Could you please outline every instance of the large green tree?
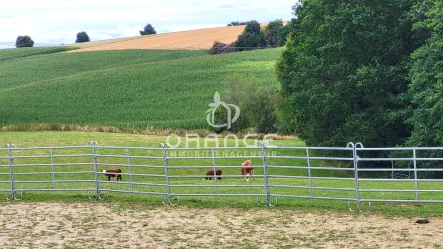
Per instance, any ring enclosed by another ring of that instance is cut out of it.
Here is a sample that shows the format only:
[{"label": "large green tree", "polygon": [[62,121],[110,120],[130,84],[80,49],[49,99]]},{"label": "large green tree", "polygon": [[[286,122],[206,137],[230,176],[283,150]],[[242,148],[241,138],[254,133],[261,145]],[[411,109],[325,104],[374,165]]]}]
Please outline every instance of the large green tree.
[{"label": "large green tree", "polygon": [[413,65],[411,69],[411,77],[410,94],[414,109],[413,115],[410,121],[414,128],[413,134],[407,143],[412,146],[443,146],[443,21],[443,0],[433,0],[431,1],[425,1],[424,4],[428,3],[432,6],[427,13],[424,21],[417,22],[414,28],[418,33],[425,34],[429,32],[430,36],[425,45],[415,51],[412,55]]},{"label": "large green tree", "polygon": [[261,24],[254,20],[253,21],[249,21],[246,26],[244,31],[239,35],[237,40],[235,43],[236,51],[250,50],[253,49],[264,47],[266,46],[266,41],[265,37],[264,32],[262,32],[260,25]]},{"label": "large green tree", "polygon": [[264,29],[265,38],[266,38],[268,45],[272,47],[276,47],[279,43],[278,38],[279,40],[279,30],[283,28],[283,21],[280,19],[277,20],[269,22],[267,26]]},{"label": "large green tree", "polygon": [[407,91],[409,82],[409,59],[412,52],[421,45],[412,29],[414,8],[419,0],[304,0],[301,5],[294,6],[296,19],[293,20],[291,26],[292,32],[277,66],[277,73],[282,87],[281,94],[290,106],[291,113],[288,113],[296,133],[309,145],[320,146],[344,146],[348,141],[361,142],[367,146],[393,146],[403,143],[410,133],[411,127],[404,123],[410,113]]},{"label": "large green tree", "polygon": [[289,35],[291,31],[291,22],[288,22],[288,23],[280,28],[277,33],[277,42],[276,46],[281,47],[279,46],[284,46],[286,42],[287,38]]}]

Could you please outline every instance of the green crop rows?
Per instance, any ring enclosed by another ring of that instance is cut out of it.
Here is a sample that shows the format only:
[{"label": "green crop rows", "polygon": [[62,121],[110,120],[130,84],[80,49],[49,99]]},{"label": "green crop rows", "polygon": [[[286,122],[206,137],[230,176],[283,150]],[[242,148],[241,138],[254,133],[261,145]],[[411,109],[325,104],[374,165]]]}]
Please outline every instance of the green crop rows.
[{"label": "green crop rows", "polygon": [[[198,129],[207,127],[205,112],[212,101],[215,91],[225,91],[224,82],[232,76],[254,77],[270,83],[277,84],[274,69],[275,62],[282,49],[268,49],[264,50],[220,55],[208,55],[206,51],[193,51],[137,50],[47,54],[16,58],[0,61],[0,125],[54,123],[60,124],[97,125],[114,126],[125,129],[143,129],[149,127],[162,129],[169,128]],[[10,55],[10,50],[0,51],[0,58]]]},{"label": "green crop rows", "polygon": [[42,47],[40,48],[28,48],[12,49],[8,49],[0,50],[0,61],[9,60],[13,59],[26,57],[40,55],[47,54],[51,54],[55,53],[69,51],[77,48],[73,47]]}]

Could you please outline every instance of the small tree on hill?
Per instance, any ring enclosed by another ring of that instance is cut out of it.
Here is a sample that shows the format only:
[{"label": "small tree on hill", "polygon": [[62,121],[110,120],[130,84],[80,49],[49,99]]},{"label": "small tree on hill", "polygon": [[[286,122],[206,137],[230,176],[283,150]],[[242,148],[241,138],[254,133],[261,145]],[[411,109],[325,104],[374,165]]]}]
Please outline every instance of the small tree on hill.
[{"label": "small tree on hill", "polygon": [[248,50],[261,47],[265,47],[266,45],[266,40],[264,35],[264,31],[263,33],[260,28],[260,24],[256,21],[250,21],[246,26],[244,31],[239,35],[237,40],[235,43],[236,51],[239,51]]},{"label": "small tree on hill", "polygon": [[277,35],[277,45],[278,47],[283,46],[285,45],[288,37],[291,31],[291,22],[288,22],[287,24],[279,29]]},{"label": "small tree on hill", "polygon": [[264,31],[267,42],[271,47],[276,47],[278,43],[278,39],[279,31],[282,27],[283,29],[283,21],[280,19],[277,20],[269,22]]},{"label": "small tree on hill", "polygon": [[16,48],[23,47],[33,47],[34,43],[34,41],[29,37],[31,36],[26,35],[24,36],[18,36],[15,44]]},{"label": "small tree on hill", "polygon": [[248,22],[233,21],[226,26],[235,26],[246,25],[247,23]]},{"label": "small tree on hill", "polygon": [[86,32],[84,31],[77,33],[76,43],[78,43],[89,42],[90,40],[90,39]]},{"label": "small tree on hill", "polygon": [[255,20],[254,20],[247,22],[245,29],[245,32],[249,33],[253,33],[256,34],[260,33],[261,28],[260,27],[260,23]]},{"label": "small tree on hill", "polygon": [[157,33],[153,26],[151,24],[147,24],[144,28],[144,30],[143,31],[139,31],[141,36],[145,35],[157,34],[155,33]]}]

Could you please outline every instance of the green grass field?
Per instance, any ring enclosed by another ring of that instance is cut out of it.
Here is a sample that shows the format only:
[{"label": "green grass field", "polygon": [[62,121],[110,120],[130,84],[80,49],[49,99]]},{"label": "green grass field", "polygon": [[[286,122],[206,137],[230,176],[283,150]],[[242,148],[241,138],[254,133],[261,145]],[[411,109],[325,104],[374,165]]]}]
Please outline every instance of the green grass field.
[{"label": "green grass field", "polygon": [[35,55],[23,57],[32,54],[31,50],[10,50],[0,51],[0,58],[11,58],[0,61],[0,126],[26,124],[56,123],[63,124],[112,126],[124,129],[168,128],[177,129],[207,129],[206,113],[216,91],[223,93],[225,89],[225,82],[232,77],[255,78],[270,84],[277,84],[274,65],[281,52],[280,48],[219,55],[209,55],[207,51],[161,50],[138,50],[43,54],[37,51]]},{"label": "green grass field", "polygon": [[[82,154],[87,156],[65,157],[55,157],[54,164],[67,164],[54,167],[54,171],[60,173],[55,175],[56,181],[68,181],[56,183],[56,189],[78,189],[70,192],[52,191],[52,174],[21,175],[20,173],[52,172],[51,166],[38,166],[38,164],[50,164],[50,158],[14,158],[15,187],[24,191],[24,201],[60,200],[65,201],[88,201],[87,190],[94,192],[95,188],[92,148],[85,148],[57,149],[52,152],[54,156],[77,154]],[[212,159],[193,159],[174,157],[168,152],[170,158],[168,162],[171,188],[174,203],[178,203],[177,194],[195,195],[208,194],[240,194],[263,195],[258,199],[262,205],[265,201],[265,191],[261,158],[252,158],[256,168],[256,178],[247,182],[242,180],[239,168],[226,168],[222,166],[238,166],[245,159],[237,158],[216,159],[217,168],[223,168],[223,180],[202,181],[203,174],[210,168],[204,168],[212,165]],[[131,159],[131,168],[123,165],[128,163],[125,149],[97,148],[99,170],[116,167],[105,164],[119,164],[124,173],[122,183],[114,180],[108,183],[104,176],[99,174],[100,188],[118,190],[133,190],[144,192],[166,193],[162,150],[130,149],[130,155],[139,157]],[[0,137],[0,144],[13,143],[18,147],[33,147],[85,145],[90,141],[98,141],[101,146],[114,146],[156,148],[166,141],[166,137],[130,134],[100,133],[94,132],[1,132]],[[285,176],[307,176],[306,159],[268,158],[269,172],[273,177],[269,178],[270,190],[271,194],[309,196],[309,179],[285,178]],[[312,194],[317,197],[355,198],[353,171],[339,173],[335,171],[312,169],[311,174],[316,177],[311,183],[314,188]],[[232,197],[184,196],[180,200],[181,205],[205,207],[215,207],[224,206],[248,208],[257,205],[255,196]],[[441,214],[440,204],[388,203],[373,203],[372,211],[396,215],[434,215]],[[347,211],[347,201],[335,201],[288,198],[280,197],[278,207],[287,208]],[[160,195],[132,194],[109,192],[107,201],[119,203],[124,206],[133,203],[143,203],[151,205],[161,205]],[[360,189],[414,189],[414,182],[370,182],[360,181]],[[361,191],[361,198],[414,200],[414,193],[382,192],[367,192]],[[6,190],[10,189],[9,178],[9,169],[6,150],[0,150],[0,163],[0,189]],[[273,148],[268,148],[268,155],[274,153],[278,156],[305,156],[305,150]],[[296,147],[304,146],[303,141],[294,138],[290,139],[270,141],[272,145]],[[49,155],[49,149],[38,149],[26,151],[14,151],[14,156],[38,156]],[[443,190],[440,182],[419,183],[419,189]],[[419,193],[420,199],[437,200],[443,199],[443,193]],[[329,162],[312,160],[311,166],[334,166]],[[306,169],[272,168],[276,166],[302,166]],[[229,149],[228,153],[243,153],[245,149]],[[346,179],[329,180],[320,178],[332,176]],[[104,155],[120,155],[122,158],[109,158]],[[35,188],[45,189],[48,191],[26,191]],[[250,158],[255,149],[247,149],[250,154],[245,155]],[[134,183],[140,183],[131,186],[128,181],[131,176]],[[76,174],[64,174],[60,172],[85,172]],[[333,187],[337,190],[325,190],[321,187]],[[294,186],[299,188],[285,188],[280,185]],[[197,149],[187,152],[195,156]],[[230,140],[227,145],[234,146],[234,141]],[[36,166],[19,166],[25,164],[37,164]],[[34,184],[27,181],[46,181]],[[87,163],[87,165],[74,165],[74,163]],[[73,180],[82,180],[85,182],[69,182]],[[152,176],[142,176],[136,174],[149,174]],[[199,150],[200,155],[205,155],[202,150]],[[275,203],[275,198],[271,198],[271,203]],[[351,202],[353,208],[355,209],[355,202]],[[215,145],[213,140],[209,146]],[[364,209],[368,203],[363,203]]]},{"label": "green grass field", "polygon": [[[139,50],[74,53],[59,53],[72,48],[38,48],[40,49],[6,50],[0,52],[0,126],[26,127],[45,123],[50,128],[59,124],[114,126],[124,130],[139,129],[207,129],[206,113],[216,91],[224,93],[226,81],[235,77],[260,79],[260,83],[278,84],[273,67],[282,49],[270,49],[219,55],[208,55],[207,51],[161,50]],[[126,190],[154,193],[158,195],[109,193],[108,201],[128,205],[135,202],[156,205],[161,204],[159,193],[167,193],[163,154],[162,150],[152,149],[167,141],[167,137],[117,133],[79,132],[0,132],[0,147],[13,142],[18,148],[87,145],[89,141],[98,141],[100,146],[142,147],[146,149],[129,149],[131,167],[128,167],[127,149],[96,148],[98,167],[94,169],[92,148],[53,149],[54,160],[48,157],[51,149],[13,150],[15,188],[25,192],[25,201],[59,200],[64,201],[88,201],[87,192],[95,189],[95,173],[109,168],[120,167],[123,171],[124,182],[107,182],[104,175],[98,174],[101,189]],[[216,166],[223,170],[223,180],[202,181],[202,177],[213,164],[210,158],[190,159],[185,156],[210,156],[213,151],[192,149],[181,155],[179,151],[168,150],[168,160],[169,182],[175,203],[178,194],[192,195],[181,197],[181,204],[202,207],[216,207],[223,206],[247,208],[256,206],[256,195],[260,195],[259,202],[264,203],[265,185],[261,148],[238,148],[213,152],[226,157],[214,159]],[[356,199],[353,170],[321,170],[314,167],[352,168],[349,162],[337,161],[311,160],[312,169],[308,171],[306,158],[287,158],[283,156],[305,156],[304,142],[295,138],[280,140],[272,140],[272,145],[294,147],[293,149],[267,148],[268,155],[278,156],[267,158],[270,192],[275,195],[309,196],[312,185],[312,196]],[[414,182],[370,181],[361,180],[360,185],[362,199],[373,199],[414,200],[414,193],[363,191],[370,189],[414,190]],[[390,203],[374,203],[373,210],[395,215],[441,215],[440,204]],[[347,201],[331,201],[300,198],[283,198],[279,198],[279,207],[288,208],[347,211]],[[0,149],[0,190],[6,192],[11,188],[10,181],[8,150]],[[247,182],[242,180],[239,166],[245,159],[252,159],[256,168],[254,180]],[[420,192],[419,198],[429,200],[443,200],[443,191],[439,193]],[[419,183],[419,189],[443,190],[440,182]],[[215,193],[224,194],[249,194],[253,196],[231,197],[215,197],[201,196]],[[232,139],[227,141],[228,146],[236,145]],[[201,139],[197,142],[203,147],[206,141]],[[72,189],[71,193],[54,189]],[[211,140],[207,145],[216,146],[215,141]],[[52,178],[60,182],[53,186]],[[306,179],[309,173],[316,178]],[[189,147],[197,147],[195,140]],[[32,189],[44,189],[47,191],[32,191]],[[128,184],[130,177],[135,184]],[[52,162],[56,165],[52,174]],[[339,179],[323,179],[334,176]],[[324,190],[325,186],[335,190]]]},{"label": "green grass field", "polygon": [[0,61],[10,60],[15,59],[26,57],[33,56],[48,54],[52,54],[77,49],[74,47],[44,47],[40,48],[30,48],[10,49],[6,49],[0,50]]}]

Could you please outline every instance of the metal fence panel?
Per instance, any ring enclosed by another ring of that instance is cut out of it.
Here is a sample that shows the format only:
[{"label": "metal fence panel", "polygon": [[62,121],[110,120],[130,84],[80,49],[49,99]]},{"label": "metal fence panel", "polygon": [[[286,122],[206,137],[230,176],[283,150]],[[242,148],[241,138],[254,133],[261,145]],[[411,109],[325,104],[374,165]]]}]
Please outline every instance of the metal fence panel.
[{"label": "metal fence panel", "polygon": [[[83,191],[94,194],[98,198],[108,192],[117,193],[147,194],[161,196],[171,203],[173,197],[190,196],[242,196],[265,197],[267,205],[271,205],[271,198],[301,198],[355,202],[360,210],[361,202],[443,202],[443,180],[438,177],[429,177],[443,172],[443,168],[437,163],[443,160],[443,148],[364,148],[361,143],[349,143],[347,147],[278,147],[263,143],[256,147],[229,148],[223,147],[199,148],[170,148],[163,144],[158,148],[106,146],[99,146],[95,141],[86,146],[46,147],[19,148],[12,144],[0,149],[0,191],[15,199],[19,199],[17,193],[43,191]],[[241,174],[242,162],[249,159],[253,161],[254,175],[247,178]],[[121,180],[109,177],[102,170],[121,169]],[[216,170],[222,170],[222,175],[215,175]],[[211,169],[213,175],[206,175]]]}]

